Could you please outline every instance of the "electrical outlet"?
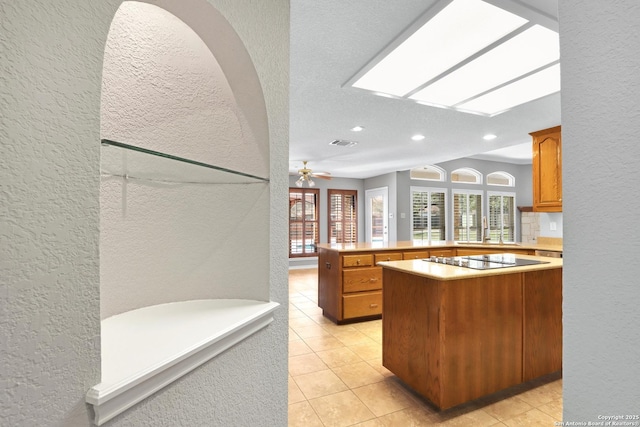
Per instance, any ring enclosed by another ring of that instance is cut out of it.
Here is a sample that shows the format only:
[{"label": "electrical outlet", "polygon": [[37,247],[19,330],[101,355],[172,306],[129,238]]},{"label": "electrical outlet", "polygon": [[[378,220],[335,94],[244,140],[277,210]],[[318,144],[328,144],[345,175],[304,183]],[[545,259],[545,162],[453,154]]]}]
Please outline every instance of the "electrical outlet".
[{"label": "electrical outlet", "polygon": [[557,223],[555,222],[550,222],[549,224],[551,232],[552,231],[556,231],[557,229]]}]

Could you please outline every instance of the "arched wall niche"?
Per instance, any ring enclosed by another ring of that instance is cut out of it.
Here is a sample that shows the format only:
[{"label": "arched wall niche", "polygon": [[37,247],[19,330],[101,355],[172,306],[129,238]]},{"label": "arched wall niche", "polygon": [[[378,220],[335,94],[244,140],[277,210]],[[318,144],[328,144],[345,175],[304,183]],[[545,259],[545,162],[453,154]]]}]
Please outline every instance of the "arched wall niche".
[{"label": "arched wall niche", "polygon": [[[167,0],[154,2],[124,1],[114,16],[105,46],[101,100],[101,138],[121,142],[267,178],[270,174],[269,135],[265,101],[254,65],[238,35],[222,15],[205,0]],[[265,184],[220,185],[216,184],[194,184],[188,178],[170,183],[136,179],[136,170],[128,170],[127,177],[102,175],[100,193],[100,303],[102,319],[136,309],[171,302],[205,299],[236,299],[269,300],[269,256],[270,204],[269,186]],[[251,268],[244,268],[238,259],[238,253],[251,262]]]}]

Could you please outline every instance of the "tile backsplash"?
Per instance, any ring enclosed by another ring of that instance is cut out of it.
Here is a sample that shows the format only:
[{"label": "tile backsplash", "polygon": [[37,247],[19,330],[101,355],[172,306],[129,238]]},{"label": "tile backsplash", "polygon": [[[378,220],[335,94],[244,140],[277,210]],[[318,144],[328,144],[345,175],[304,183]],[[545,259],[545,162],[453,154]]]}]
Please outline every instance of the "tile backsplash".
[{"label": "tile backsplash", "polygon": [[562,213],[529,212],[521,212],[521,243],[537,243],[537,239],[542,236],[547,237],[562,238]]},{"label": "tile backsplash", "polygon": [[540,234],[540,214],[537,212],[521,212],[521,243],[535,243],[537,238]]}]

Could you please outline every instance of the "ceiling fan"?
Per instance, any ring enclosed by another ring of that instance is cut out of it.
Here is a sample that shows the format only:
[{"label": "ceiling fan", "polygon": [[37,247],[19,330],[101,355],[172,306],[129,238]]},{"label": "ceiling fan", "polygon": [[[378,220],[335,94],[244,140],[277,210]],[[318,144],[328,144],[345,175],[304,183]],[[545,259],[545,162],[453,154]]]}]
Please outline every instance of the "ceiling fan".
[{"label": "ceiling fan", "polygon": [[303,168],[299,169],[297,173],[301,176],[295,183],[297,187],[302,187],[305,181],[306,181],[309,187],[315,187],[315,182],[310,178],[318,178],[327,180],[331,179],[330,173],[326,172],[318,172],[314,173],[311,169],[307,168],[307,161],[303,161]]}]

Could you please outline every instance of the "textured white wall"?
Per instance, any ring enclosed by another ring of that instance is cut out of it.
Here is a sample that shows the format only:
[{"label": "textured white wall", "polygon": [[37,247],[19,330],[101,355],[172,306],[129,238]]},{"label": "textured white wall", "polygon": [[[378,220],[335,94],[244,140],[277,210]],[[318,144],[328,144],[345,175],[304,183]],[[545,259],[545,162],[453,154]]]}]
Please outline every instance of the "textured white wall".
[{"label": "textured white wall", "polygon": [[[1,208],[0,249],[0,310],[2,397],[0,401],[0,420],[10,426],[90,426],[84,394],[100,380],[99,325],[99,185],[100,91],[103,54],[109,27],[121,1],[90,2],[74,0],[63,0],[52,3],[0,2],[0,82],[0,186]],[[270,252],[269,266],[270,298],[283,304],[270,326],[109,423],[124,426],[226,425],[285,426],[287,417],[287,303],[286,214],[288,147],[288,56],[289,2],[281,0],[260,3],[232,0],[209,1],[228,19],[246,46],[262,84],[269,122],[260,118],[260,107],[252,109],[251,93],[233,92],[255,139],[268,130],[270,143],[257,146],[261,161],[272,181],[268,192],[270,216],[269,240],[261,242],[261,249]],[[190,27],[208,27],[207,0],[155,1],[170,4],[199,22]],[[252,87],[240,73],[227,73],[231,87]],[[227,45],[216,58],[234,54]]]},{"label": "textured white wall", "polygon": [[640,251],[640,228],[636,225],[640,204],[637,184],[640,180],[640,146],[637,141],[640,130],[640,80],[637,75],[640,68],[640,4],[635,0],[623,0],[602,2],[574,0],[558,1],[562,67],[563,195],[564,282],[563,290],[564,337],[563,400],[564,421],[600,421],[599,416],[640,414],[640,311],[639,264],[636,259]]},{"label": "textured white wall", "polygon": [[99,266],[98,255],[99,225],[99,119],[102,54],[110,22],[119,1],[87,2],[83,0],[62,0],[54,3],[1,1],[0,7],[0,257],[0,424],[4,426],[89,426],[89,417],[84,400],[85,392],[100,380]]}]

